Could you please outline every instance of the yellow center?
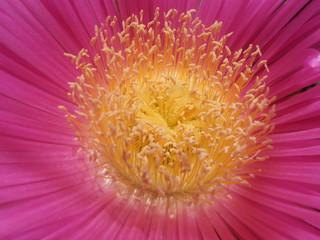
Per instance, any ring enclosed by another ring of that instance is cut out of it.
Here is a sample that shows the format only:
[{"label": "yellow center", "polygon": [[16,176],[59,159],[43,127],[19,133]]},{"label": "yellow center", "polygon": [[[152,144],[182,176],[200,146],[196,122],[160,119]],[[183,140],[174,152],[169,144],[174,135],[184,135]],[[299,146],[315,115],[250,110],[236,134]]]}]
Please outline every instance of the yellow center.
[{"label": "yellow center", "polygon": [[258,47],[249,46],[246,50],[239,50],[233,53],[225,44],[230,35],[220,36],[221,23],[216,22],[207,28],[200,20],[192,17],[192,11],[178,15],[174,9],[161,16],[157,8],[153,21],[143,25],[143,13],[138,16],[134,15],[122,23],[122,31],[117,30],[119,26],[115,18],[96,28],[96,34],[91,41],[94,55],[87,50],[81,50],[78,56],[68,55],[83,73],[76,82],[70,83],[72,91],[69,95],[78,106],[74,113],[66,112],[70,125],[75,129],[78,139],[83,145],[82,149],[101,167],[100,175],[118,186],[119,193],[133,194],[155,199],[178,199],[182,201],[210,201],[217,196],[224,196],[226,188],[232,184],[246,183],[245,179],[252,176],[252,172],[242,170],[244,165],[266,159],[262,151],[270,146],[270,140],[266,137],[273,128],[270,120],[274,114],[273,101],[267,98],[268,90],[264,82],[266,62],[257,60],[261,55]]}]

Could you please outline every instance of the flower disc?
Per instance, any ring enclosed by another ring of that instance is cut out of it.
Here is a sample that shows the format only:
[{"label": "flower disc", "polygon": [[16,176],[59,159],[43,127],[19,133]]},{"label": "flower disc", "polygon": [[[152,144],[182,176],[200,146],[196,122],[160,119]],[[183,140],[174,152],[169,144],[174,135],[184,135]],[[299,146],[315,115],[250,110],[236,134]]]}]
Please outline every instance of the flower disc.
[{"label": "flower disc", "polygon": [[171,10],[162,17],[156,9],[154,19],[147,24],[143,24],[143,11],[139,16],[133,15],[122,23],[122,31],[118,30],[117,20],[109,17],[106,22],[96,29],[96,33],[91,42],[94,52],[82,49],[78,56],[71,56],[76,67],[83,72],[76,82],[70,84],[72,91],[70,95],[79,108],[75,112],[67,114],[71,126],[75,129],[83,150],[100,166],[98,174],[108,182],[116,185],[120,194],[133,194],[138,197],[166,200],[176,199],[185,202],[210,202],[217,196],[229,197],[224,190],[231,184],[247,184],[246,178],[253,176],[253,172],[243,169],[245,165],[258,161],[264,160],[263,150],[270,147],[270,141],[266,136],[272,131],[273,125],[269,122],[274,114],[273,99],[268,99],[268,89],[265,84],[266,61],[257,61],[262,56],[259,47],[250,45],[246,50],[231,51],[225,44],[230,34],[220,36],[221,23],[217,22],[210,26],[204,26],[200,20],[192,17],[192,11],[178,15],[176,10]]}]

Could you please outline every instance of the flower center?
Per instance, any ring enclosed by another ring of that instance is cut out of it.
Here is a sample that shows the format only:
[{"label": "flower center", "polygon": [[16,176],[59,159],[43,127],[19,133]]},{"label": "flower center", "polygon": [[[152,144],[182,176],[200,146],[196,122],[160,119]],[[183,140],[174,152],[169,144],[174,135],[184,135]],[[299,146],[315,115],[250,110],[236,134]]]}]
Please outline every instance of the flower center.
[{"label": "flower center", "polygon": [[70,83],[72,91],[69,95],[79,108],[72,113],[67,113],[70,124],[75,130],[78,138],[89,157],[100,166],[100,174],[109,182],[117,184],[121,193],[133,194],[159,199],[179,199],[183,201],[210,201],[217,196],[226,195],[225,189],[232,184],[246,183],[245,179],[252,176],[252,172],[243,170],[244,165],[258,161],[264,160],[263,150],[270,147],[267,135],[274,128],[270,121],[274,114],[273,99],[268,99],[268,89],[264,83],[266,62],[256,60],[261,54],[258,47],[249,46],[247,50],[239,50],[233,53],[225,44],[231,34],[220,36],[221,23],[216,22],[207,28],[200,20],[192,17],[192,11],[178,15],[174,9],[161,16],[157,8],[153,21],[143,25],[143,12],[138,16],[134,15],[123,22],[121,32],[116,20],[107,19],[106,23],[96,28],[96,34],[91,41],[93,51],[81,50],[78,56],[68,55],[82,72],[76,82]]}]

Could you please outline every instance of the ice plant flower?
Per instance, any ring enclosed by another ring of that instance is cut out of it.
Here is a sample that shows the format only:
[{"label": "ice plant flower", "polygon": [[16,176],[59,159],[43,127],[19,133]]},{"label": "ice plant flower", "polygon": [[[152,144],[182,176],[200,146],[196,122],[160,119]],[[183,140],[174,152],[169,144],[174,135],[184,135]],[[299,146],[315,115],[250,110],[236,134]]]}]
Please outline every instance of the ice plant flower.
[{"label": "ice plant flower", "polygon": [[1,28],[1,155],[0,236],[4,239],[271,239],[318,239],[320,226],[319,157],[320,151],[319,88],[316,84],[320,79],[320,3],[316,1],[151,1],[5,1],[1,6],[0,24]]}]

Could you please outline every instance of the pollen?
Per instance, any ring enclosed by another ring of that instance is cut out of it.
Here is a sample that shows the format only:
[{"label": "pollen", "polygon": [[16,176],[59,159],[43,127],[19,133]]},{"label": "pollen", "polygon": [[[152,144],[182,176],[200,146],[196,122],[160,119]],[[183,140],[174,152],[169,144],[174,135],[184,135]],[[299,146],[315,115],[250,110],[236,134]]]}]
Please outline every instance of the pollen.
[{"label": "pollen", "polygon": [[271,121],[275,111],[272,99],[268,98],[268,89],[265,82],[267,71],[266,61],[260,60],[261,52],[258,46],[249,45],[247,49],[231,50],[227,45],[228,38],[233,34],[221,35],[222,22],[216,22],[210,26],[205,26],[200,19],[193,17],[195,10],[180,14],[174,9],[162,15],[156,8],[153,20],[145,24],[142,11],[137,15],[133,15],[121,23],[115,18],[108,17],[105,23],[95,27],[95,35],[90,41],[92,50],[82,49],[77,56],[66,54],[82,73],[75,82],[69,83],[71,89],[69,96],[77,107],[76,111],[60,106],[66,113],[70,126],[75,130],[76,138],[82,145],[81,150],[85,152],[91,161],[99,166],[97,175],[103,178],[107,184],[116,184],[119,195],[133,195],[147,199],[166,201],[177,200],[183,202],[209,202],[218,197],[230,197],[226,190],[234,184],[248,184],[247,178],[254,177],[254,171],[245,170],[246,165],[265,160],[264,150],[271,148],[271,142],[267,137],[274,127]]}]

